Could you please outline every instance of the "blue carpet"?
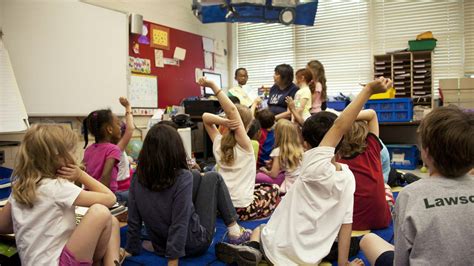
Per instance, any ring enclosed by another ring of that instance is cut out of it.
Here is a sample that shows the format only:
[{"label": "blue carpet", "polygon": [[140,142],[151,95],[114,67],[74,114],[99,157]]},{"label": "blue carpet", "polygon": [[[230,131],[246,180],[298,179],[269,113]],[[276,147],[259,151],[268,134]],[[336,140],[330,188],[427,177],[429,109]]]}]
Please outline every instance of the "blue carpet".
[{"label": "blue carpet", "polygon": [[[227,230],[226,227],[221,219],[217,219],[216,228],[216,233],[214,237],[214,241],[205,254],[198,257],[192,257],[180,259],[180,265],[210,265],[214,266],[221,265],[226,265],[216,259],[214,248],[216,243],[222,241],[224,235]],[[127,258],[123,265],[125,266],[148,265],[167,265],[167,260],[143,249],[140,255]],[[388,228],[381,230],[372,230],[372,232],[378,235],[387,241],[393,244],[393,224],[392,222]],[[262,219],[264,220],[253,221],[239,222],[243,227],[253,229],[259,225],[268,221],[268,219]],[[121,228],[121,247],[125,247],[127,226],[126,227]],[[363,253],[361,251],[354,257],[349,259],[359,258],[363,260],[366,265],[370,265]],[[398,193],[393,193],[396,200]],[[333,262],[333,265],[337,265],[337,262]]]},{"label": "blue carpet", "polygon": [[[222,219],[217,219],[216,226],[216,233],[212,244],[209,248],[206,253],[201,256],[197,257],[193,257],[185,258],[180,259],[180,265],[211,265],[215,266],[220,265],[226,265],[216,259],[214,248],[216,243],[221,242],[227,229],[224,224]],[[142,249],[141,255],[137,256],[130,257],[126,259],[123,265],[125,266],[146,265],[167,265],[167,260],[164,258]],[[268,221],[268,219],[261,219],[263,220],[253,221],[239,222],[243,227],[253,229],[259,225]],[[121,247],[124,247],[126,242],[126,235],[127,227],[123,227],[121,230]]]}]

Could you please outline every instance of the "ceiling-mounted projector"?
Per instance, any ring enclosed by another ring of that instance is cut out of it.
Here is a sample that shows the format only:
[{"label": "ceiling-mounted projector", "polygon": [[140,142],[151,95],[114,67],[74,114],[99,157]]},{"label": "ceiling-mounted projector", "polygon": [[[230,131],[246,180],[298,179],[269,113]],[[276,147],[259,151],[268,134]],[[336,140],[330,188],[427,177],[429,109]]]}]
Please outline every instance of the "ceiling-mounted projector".
[{"label": "ceiling-mounted projector", "polygon": [[202,23],[231,22],[280,23],[287,25],[291,24],[313,26],[318,5],[318,0],[193,0],[192,8],[195,15]]}]

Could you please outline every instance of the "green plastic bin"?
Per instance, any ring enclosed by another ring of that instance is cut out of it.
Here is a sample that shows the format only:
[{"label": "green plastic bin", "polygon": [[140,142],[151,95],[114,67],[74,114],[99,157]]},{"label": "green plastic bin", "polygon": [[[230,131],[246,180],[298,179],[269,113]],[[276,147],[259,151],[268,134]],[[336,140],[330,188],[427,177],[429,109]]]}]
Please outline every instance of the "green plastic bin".
[{"label": "green plastic bin", "polygon": [[408,42],[409,44],[410,51],[433,51],[436,46],[437,39],[429,39],[427,40],[411,40]]}]

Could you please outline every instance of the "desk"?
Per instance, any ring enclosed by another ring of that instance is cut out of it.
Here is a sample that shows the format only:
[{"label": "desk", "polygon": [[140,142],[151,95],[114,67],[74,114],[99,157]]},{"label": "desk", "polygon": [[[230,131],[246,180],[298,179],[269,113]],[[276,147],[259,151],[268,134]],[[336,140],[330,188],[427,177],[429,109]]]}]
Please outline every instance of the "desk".
[{"label": "desk", "polygon": [[190,116],[192,122],[196,123],[197,125],[197,129],[193,130],[192,135],[192,149],[194,153],[198,153],[202,152],[203,154],[203,158],[207,161],[209,157],[213,157],[212,146],[213,144],[208,134],[204,127],[204,125],[202,121],[202,116]]},{"label": "desk", "polygon": [[386,144],[418,144],[417,135],[417,131],[420,121],[414,121],[412,122],[383,122],[379,124],[379,130],[380,128],[379,136],[382,141]]}]

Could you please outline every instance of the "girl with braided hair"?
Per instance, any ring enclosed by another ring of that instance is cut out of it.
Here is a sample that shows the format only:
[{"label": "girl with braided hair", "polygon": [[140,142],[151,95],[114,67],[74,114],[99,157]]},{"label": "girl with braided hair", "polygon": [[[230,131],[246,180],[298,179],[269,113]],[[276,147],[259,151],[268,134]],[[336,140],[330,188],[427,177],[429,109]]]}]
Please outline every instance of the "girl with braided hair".
[{"label": "girl with braided hair", "polygon": [[[127,145],[120,142],[130,140],[126,138],[121,138],[121,122],[119,118],[108,109],[92,111],[83,122],[83,132],[85,143],[85,149],[83,161],[87,173],[109,188],[113,193],[117,192],[118,188],[117,176],[119,171],[118,165],[120,161],[122,153],[121,147]],[[126,98],[120,97],[120,103],[126,108],[125,116],[131,116],[131,106]],[[89,134],[93,135],[96,142],[87,147]]]}]

